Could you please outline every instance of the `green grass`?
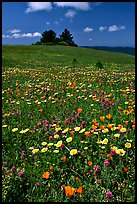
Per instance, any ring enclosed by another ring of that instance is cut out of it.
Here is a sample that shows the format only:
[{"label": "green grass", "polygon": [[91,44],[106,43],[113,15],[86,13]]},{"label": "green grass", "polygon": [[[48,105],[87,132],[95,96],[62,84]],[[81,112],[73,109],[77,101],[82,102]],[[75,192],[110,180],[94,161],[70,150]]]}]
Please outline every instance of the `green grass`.
[{"label": "green grass", "polygon": [[[83,48],[76,48],[57,46],[3,46],[2,51],[2,160],[2,202],[107,202],[106,194],[111,191],[112,195],[108,202],[135,202],[135,91],[135,70],[134,57],[123,54],[106,52]],[[95,64],[99,61],[103,62],[103,68],[99,69]],[[77,154],[71,155],[71,149],[77,149]],[[116,156],[112,155],[112,149],[116,149]],[[100,171],[95,171],[97,166]],[[43,174],[48,176],[43,179]],[[42,142],[46,142],[44,147]],[[76,62],[72,61],[75,57]]]}]

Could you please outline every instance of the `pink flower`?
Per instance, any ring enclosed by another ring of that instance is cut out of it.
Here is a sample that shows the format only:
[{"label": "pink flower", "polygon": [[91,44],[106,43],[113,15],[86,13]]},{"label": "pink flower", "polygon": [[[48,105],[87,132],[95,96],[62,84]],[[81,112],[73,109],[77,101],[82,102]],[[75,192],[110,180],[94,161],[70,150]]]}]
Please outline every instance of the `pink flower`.
[{"label": "pink flower", "polygon": [[96,182],[99,184],[101,183],[101,180],[99,179],[98,178]]},{"label": "pink flower", "polygon": [[107,166],[110,164],[108,159],[107,158],[104,162],[104,165]]},{"label": "pink flower", "polygon": [[19,177],[22,177],[24,173],[25,172],[20,171],[18,174]]},{"label": "pink flower", "polygon": [[14,166],[12,166],[11,170],[13,173],[16,169],[16,167]]},{"label": "pink flower", "polygon": [[106,199],[108,200],[112,198],[112,192],[108,191],[107,193],[106,191]]},{"label": "pink flower", "polygon": [[112,149],[110,152],[111,156],[115,156],[117,154],[115,150]]},{"label": "pink flower", "polygon": [[100,171],[100,167],[97,165],[96,164],[93,168],[96,174],[97,173]]}]

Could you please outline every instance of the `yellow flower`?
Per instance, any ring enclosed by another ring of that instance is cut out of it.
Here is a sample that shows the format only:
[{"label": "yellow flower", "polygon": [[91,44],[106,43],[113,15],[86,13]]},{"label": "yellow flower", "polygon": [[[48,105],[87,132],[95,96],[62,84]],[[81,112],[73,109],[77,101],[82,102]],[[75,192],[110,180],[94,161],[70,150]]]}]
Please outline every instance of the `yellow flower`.
[{"label": "yellow flower", "polygon": [[108,139],[106,137],[102,142],[102,144],[107,144],[108,143]]},{"label": "yellow flower", "polygon": [[126,152],[127,151],[125,151],[122,149],[118,149],[117,148],[116,153],[122,156],[124,156]]},{"label": "yellow flower", "polygon": [[52,152],[57,153],[59,152],[59,150],[55,150]]},{"label": "yellow flower", "polygon": [[53,143],[49,143],[48,146],[49,147],[53,146]]},{"label": "yellow flower", "polygon": [[60,147],[62,145],[62,141],[59,141],[56,145],[56,147]]},{"label": "yellow flower", "polygon": [[56,130],[54,131],[59,132],[57,131],[61,130],[61,127],[58,127],[54,129]]},{"label": "yellow flower", "polygon": [[77,149],[73,149],[70,151],[70,155],[74,155],[77,154]]},{"label": "yellow flower", "polygon": [[83,133],[85,130],[85,128],[84,128],[80,130],[79,133]]},{"label": "yellow flower", "polygon": [[116,151],[117,150],[119,149],[115,146],[114,146],[112,147],[111,148],[111,149]]},{"label": "yellow flower", "polygon": [[107,133],[109,131],[108,128],[104,128],[106,129],[102,130],[103,133]]},{"label": "yellow flower", "polygon": [[23,130],[20,131],[21,134],[23,134],[29,131],[28,127],[27,129]]},{"label": "yellow flower", "polygon": [[54,136],[55,139],[59,138],[59,136],[60,135],[56,134]]},{"label": "yellow flower", "polygon": [[33,150],[35,148],[33,147],[29,147],[29,150]]},{"label": "yellow flower", "polygon": [[98,144],[102,144],[102,141],[100,140],[97,141]]},{"label": "yellow flower", "polygon": [[43,153],[45,153],[48,149],[49,148],[44,148],[40,151]]},{"label": "yellow flower", "polygon": [[121,128],[120,131],[121,132],[123,133],[126,132],[126,128]]},{"label": "yellow flower", "polygon": [[72,137],[67,138],[66,140],[68,143],[72,141]]},{"label": "yellow flower", "polygon": [[33,149],[32,152],[34,154],[38,152],[40,150],[38,149]]},{"label": "yellow flower", "polygon": [[127,148],[131,148],[131,143],[126,143],[125,146]]},{"label": "yellow flower", "polygon": [[120,135],[119,133],[115,134],[114,133],[114,137],[118,137],[119,139]]},{"label": "yellow flower", "polygon": [[[1,126],[4,128],[8,126],[6,125]],[[14,127],[14,129],[15,129],[15,128]]]},{"label": "yellow flower", "polygon": [[18,129],[19,128],[14,128],[13,127],[12,132],[16,132]]},{"label": "yellow flower", "polygon": [[42,142],[41,144],[44,146],[48,145],[47,144],[47,142]]},{"label": "yellow flower", "polygon": [[67,133],[69,130],[69,128],[67,128],[63,131],[61,132],[63,133]]},{"label": "yellow flower", "polygon": [[75,131],[79,131],[80,129],[80,127],[75,127],[74,129]]},{"label": "yellow flower", "polygon": [[84,150],[87,150],[88,148],[89,147],[84,147]]},{"label": "yellow flower", "polygon": [[112,127],[111,130],[113,131],[119,128],[115,127]]}]

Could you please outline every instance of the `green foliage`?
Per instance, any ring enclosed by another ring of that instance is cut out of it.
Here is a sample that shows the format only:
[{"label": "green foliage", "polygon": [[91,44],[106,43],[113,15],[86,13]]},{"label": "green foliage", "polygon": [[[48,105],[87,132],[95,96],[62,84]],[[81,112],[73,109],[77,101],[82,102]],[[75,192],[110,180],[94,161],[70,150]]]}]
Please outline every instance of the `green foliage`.
[{"label": "green foliage", "polygon": [[103,64],[99,61],[97,62],[96,62],[95,66],[100,69],[104,68],[103,67]]},{"label": "green foliage", "polygon": [[48,30],[50,31],[44,31],[46,32],[42,33],[42,39],[41,37],[40,42],[45,43],[51,43],[51,44],[55,43],[56,35],[56,33],[52,30]]},{"label": "green foliage", "polygon": [[63,41],[59,42],[58,41],[58,45],[68,46],[69,44],[67,42]]}]

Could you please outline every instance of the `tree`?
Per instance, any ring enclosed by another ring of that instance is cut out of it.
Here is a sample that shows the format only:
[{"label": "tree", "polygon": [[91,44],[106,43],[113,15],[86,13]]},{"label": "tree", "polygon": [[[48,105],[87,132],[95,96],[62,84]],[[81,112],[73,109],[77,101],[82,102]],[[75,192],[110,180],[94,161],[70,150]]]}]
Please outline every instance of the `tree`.
[{"label": "tree", "polygon": [[60,36],[60,40],[65,42],[69,44],[67,45],[73,46],[77,46],[72,39],[73,39],[73,37],[71,33],[66,29],[65,29],[63,33],[62,31],[62,34]]},{"label": "tree", "polygon": [[42,37],[40,40],[41,43],[53,43],[54,45],[56,37],[56,33],[52,30],[47,31],[43,32]]}]

